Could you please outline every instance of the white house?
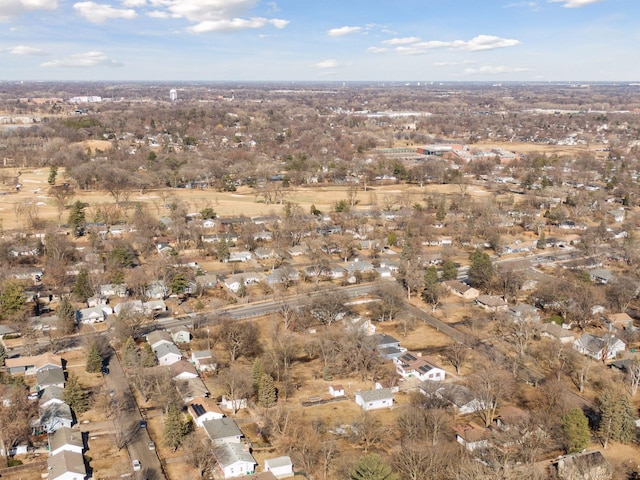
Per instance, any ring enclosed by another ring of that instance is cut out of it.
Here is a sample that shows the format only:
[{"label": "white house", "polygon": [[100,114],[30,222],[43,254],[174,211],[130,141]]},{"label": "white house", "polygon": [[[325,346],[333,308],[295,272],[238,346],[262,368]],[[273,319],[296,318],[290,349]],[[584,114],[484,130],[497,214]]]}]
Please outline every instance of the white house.
[{"label": "white house", "polygon": [[476,304],[482,308],[488,311],[498,312],[499,311],[505,311],[508,309],[508,305],[505,299],[499,296],[487,295],[481,295],[476,298]]},{"label": "white house", "polygon": [[482,408],[482,402],[477,399],[470,389],[462,385],[447,383],[434,389],[434,382],[424,381],[419,388],[421,393],[428,395],[435,395],[436,397],[446,401],[454,407],[456,414],[463,415],[469,414],[478,411]]},{"label": "white house", "polygon": [[234,411],[247,408],[247,398],[237,398],[233,399],[226,396],[222,396],[220,404],[225,409]]},{"label": "white house", "polygon": [[123,298],[128,295],[127,288],[127,284],[104,284],[100,286],[100,295],[107,297],[118,297]]},{"label": "white house", "polygon": [[332,397],[341,397],[345,396],[344,386],[340,385],[332,385],[330,386],[329,387],[329,392]]},{"label": "white house", "polygon": [[249,451],[249,447],[239,443],[223,443],[216,446],[213,450],[213,454],[223,474],[224,478],[233,478],[253,474],[257,463]]},{"label": "white house", "polygon": [[464,446],[469,451],[473,451],[480,448],[485,448],[489,446],[489,433],[487,429],[481,427],[472,422],[465,425],[455,425],[453,428],[456,434],[456,438],[457,442]]},{"label": "white house", "polygon": [[265,459],[264,464],[264,470],[273,473],[275,477],[279,479],[291,477],[294,475],[293,469],[293,465],[290,457],[286,456],[277,457],[269,459]]},{"label": "white house", "polygon": [[542,324],[540,331],[542,336],[558,340],[559,341],[564,344],[572,343],[575,340],[576,336],[571,330],[562,327],[552,322]]},{"label": "white house", "polygon": [[609,360],[615,358],[618,354],[626,349],[626,344],[614,335],[610,334],[606,334],[602,337],[598,337],[585,333],[573,342],[574,349],[583,354],[597,360]]},{"label": "white house", "polygon": [[355,402],[363,409],[368,411],[378,409],[391,407],[393,404],[393,394],[391,390],[387,388],[383,388],[381,389],[377,389],[357,392],[355,396]]},{"label": "white house", "polygon": [[127,301],[119,303],[114,307],[114,313],[117,315],[124,314],[122,315],[131,314],[135,314],[144,312],[142,301],[140,300],[133,300],[131,301]]},{"label": "white house", "polygon": [[169,344],[163,343],[152,349],[158,361],[158,365],[171,365],[179,361],[183,358],[182,354],[178,348],[175,344]]},{"label": "white house", "polygon": [[230,253],[228,258],[223,261],[227,262],[246,262],[250,260],[251,260],[252,256],[251,252],[247,251],[234,251]]},{"label": "white house", "polygon": [[184,326],[178,326],[170,329],[169,331],[174,342],[177,343],[189,343],[191,340],[191,333],[188,327],[183,325]]},{"label": "white house", "polygon": [[228,276],[224,281],[225,286],[234,293],[238,292],[243,285],[245,286],[254,285],[258,283],[262,280],[262,276],[256,272],[247,272]]},{"label": "white house", "polygon": [[48,469],[47,472],[47,480],[84,480],[87,476],[86,468],[83,455],[84,454],[73,451],[64,450],[50,456],[47,460]]},{"label": "white house", "polygon": [[240,444],[243,433],[233,419],[226,417],[203,421],[201,426],[214,444],[225,444],[233,443]]},{"label": "white house", "polygon": [[112,309],[106,305],[98,305],[98,306],[81,309],[76,311],[76,322],[86,324],[100,323],[105,321],[108,315],[113,313]]},{"label": "white house", "polygon": [[152,348],[155,348],[161,344],[174,344],[173,340],[171,336],[167,331],[163,330],[155,330],[146,335],[146,340]]},{"label": "white house", "polygon": [[393,360],[396,366],[396,372],[403,378],[417,378],[421,381],[427,380],[436,381],[443,381],[445,378],[445,371],[416,354],[410,352],[406,352]]},{"label": "white house", "polygon": [[200,371],[214,371],[217,365],[213,358],[211,350],[202,350],[198,351],[193,351],[191,355],[191,361],[194,366]]},{"label": "white house", "polygon": [[211,420],[223,418],[224,414],[220,409],[213,399],[205,397],[196,397],[187,404],[189,414],[191,415],[195,423],[198,427],[203,428],[203,422]]},{"label": "white house", "polygon": [[48,440],[49,442],[49,455],[52,456],[62,451],[71,451],[82,454],[84,449],[84,445],[81,432],[67,427],[62,427],[49,436]]}]

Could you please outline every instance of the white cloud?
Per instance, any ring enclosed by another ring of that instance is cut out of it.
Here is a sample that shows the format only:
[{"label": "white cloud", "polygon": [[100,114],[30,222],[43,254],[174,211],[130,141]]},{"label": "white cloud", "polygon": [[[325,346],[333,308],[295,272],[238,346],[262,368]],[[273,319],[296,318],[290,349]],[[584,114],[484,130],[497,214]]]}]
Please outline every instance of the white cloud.
[{"label": "white cloud", "polygon": [[267,2],[266,4],[269,9],[269,12],[274,13],[278,12],[281,10],[275,1],[270,1],[272,2]]},{"label": "white cloud", "polygon": [[339,66],[338,62],[336,60],[332,59],[329,59],[322,61],[315,64],[313,65],[318,68],[323,69],[335,68]]},{"label": "white cloud", "polygon": [[442,61],[444,62],[435,62],[431,65],[438,67],[449,66],[454,66],[458,65],[458,62]]},{"label": "white cloud", "polygon": [[277,19],[268,19],[259,17],[249,19],[237,18],[205,21],[188,28],[188,30],[193,33],[197,33],[220,32],[225,33],[248,29],[258,29],[270,24],[279,29],[284,28],[289,23],[287,20]]},{"label": "white cloud", "polygon": [[382,47],[369,47],[366,51],[369,53],[379,54],[381,53],[385,53],[390,51],[390,49]]},{"label": "white cloud", "polygon": [[160,18],[165,19],[170,17],[169,13],[165,11],[154,10],[154,11],[147,12],[146,15],[152,18]]},{"label": "white cloud", "polygon": [[568,8],[577,8],[592,4],[597,3],[604,0],[549,0],[550,3],[564,3],[563,7]]},{"label": "white cloud", "polygon": [[117,9],[105,4],[100,4],[89,1],[87,2],[78,2],[73,5],[74,10],[88,21],[92,23],[102,23],[109,19],[116,19],[120,18],[125,19],[134,19],[137,15],[134,9]]},{"label": "white cloud", "polygon": [[[430,50],[447,48],[452,50],[475,51],[481,51],[516,46],[521,44],[520,40],[502,38],[490,35],[479,35],[467,41],[462,40],[446,41],[435,40],[427,41],[422,41],[417,37],[410,37],[396,38],[384,41],[381,43],[396,46],[394,51],[402,55],[421,55],[429,52]],[[368,51],[375,53],[380,53],[386,50],[381,49],[375,50],[375,47],[371,47]]]},{"label": "white cloud", "polygon": [[344,26],[342,27],[334,28],[327,31],[327,35],[334,37],[338,37],[347,35],[355,33],[362,31],[362,27],[358,26]]},{"label": "white cloud", "polygon": [[39,56],[48,55],[48,53],[38,48],[20,45],[21,46],[11,47],[6,50],[9,54],[13,55],[28,56],[26,55],[33,56]]},{"label": "white cloud", "polygon": [[383,41],[382,43],[384,44],[393,45],[403,45],[415,43],[420,41],[420,37],[405,37],[401,38],[395,38]]},{"label": "white cloud", "polygon": [[105,54],[99,51],[91,51],[89,52],[71,55],[70,57],[54,60],[41,64],[42,67],[67,68],[86,68],[103,66],[116,67],[122,66],[121,63],[111,59]]},{"label": "white cloud", "polygon": [[146,0],[120,0],[121,4],[126,7],[131,8],[137,8],[144,7],[148,4]]},{"label": "white cloud", "polygon": [[4,22],[8,21],[12,18],[26,12],[41,10],[54,10],[58,8],[58,0],[0,0],[0,22]]},{"label": "white cloud", "polygon": [[527,68],[518,67],[500,66],[495,66],[485,65],[477,68],[470,67],[465,69],[464,73],[469,75],[476,74],[489,74],[493,75],[497,74],[518,73],[528,71]]},{"label": "white cloud", "polygon": [[526,8],[530,9],[534,11],[539,11],[540,9],[538,2],[534,1],[517,1],[519,2],[515,2],[504,5],[504,8]]}]

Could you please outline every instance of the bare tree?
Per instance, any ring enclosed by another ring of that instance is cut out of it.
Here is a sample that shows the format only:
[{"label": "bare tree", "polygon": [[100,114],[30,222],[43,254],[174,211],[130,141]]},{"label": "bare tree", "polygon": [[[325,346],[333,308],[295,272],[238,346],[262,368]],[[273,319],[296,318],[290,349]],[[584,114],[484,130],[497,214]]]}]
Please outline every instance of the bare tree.
[{"label": "bare tree", "polygon": [[446,359],[455,369],[457,374],[459,375],[462,367],[467,360],[470,353],[470,349],[463,344],[455,343],[447,348],[444,353]]},{"label": "bare tree", "polygon": [[373,447],[377,446],[388,433],[388,429],[382,424],[382,422],[368,412],[364,411],[352,424],[352,440],[354,443],[363,447],[365,453],[369,451]]},{"label": "bare tree", "polygon": [[483,369],[472,375],[469,379],[469,388],[473,391],[480,406],[478,413],[487,428],[491,425],[496,415],[497,410],[501,402],[511,395],[513,388],[513,377],[506,372],[494,367]]},{"label": "bare tree", "polygon": [[231,400],[233,413],[235,415],[240,408],[244,399],[249,397],[253,389],[250,372],[247,368],[232,365],[228,368],[220,373],[220,378],[223,382],[224,394]]}]

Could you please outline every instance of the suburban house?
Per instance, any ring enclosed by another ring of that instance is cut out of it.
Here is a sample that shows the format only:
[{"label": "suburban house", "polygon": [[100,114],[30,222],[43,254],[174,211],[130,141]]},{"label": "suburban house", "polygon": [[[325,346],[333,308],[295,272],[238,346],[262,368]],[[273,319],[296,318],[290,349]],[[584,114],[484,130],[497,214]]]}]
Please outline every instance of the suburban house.
[{"label": "suburban house", "polygon": [[239,398],[233,399],[226,396],[222,396],[221,399],[220,405],[227,410],[231,410],[234,411],[247,408],[247,398]]},{"label": "suburban house", "polygon": [[550,464],[551,472],[560,480],[582,480],[588,478],[600,479],[607,480],[612,478],[613,472],[611,466],[599,450],[587,451],[562,456]]},{"label": "suburban house", "polygon": [[257,463],[251,454],[247,445],[239,443],[222,443],[215,446],[213,450],[213,454],[223,474],[224,478],[229,478],[240,477],[254,473]]},{"label": "suburban house", "polygon": [[52,405],[65,403],[63,399],[64,391],[63,387],[54,386],[50,386],[45,389],[41,394],[39,401],[40,408],[47,408]]},{"label": "suburban house", "polygon": [[99,286],[99,291],[100,295],[105,296],[103,297],[111,298],[115,297],[124,298],[128,296],[128,290],[126,284],[104,284]]},{"label": "suburban house", "polygon": [[225,286],[230,290],[235,293],[239,291],[242,286],[254,285],[258,283],[262,280],[262,276],[256,272],[247,272],[231,275],[224,280]]},{"label": "suburban house", "polygon": [[208,397],[210,393],[203,381],[199,377],[195,378],[189,378],[185,380],[176,380],[176,388],[180,396],[185,403],[187,403],[199,397]]},{"label": "suburban house", "polygon": [[218,281],[217,275],[210,273],[205,274],[196,276],[196,283],[200,285],[205,289],[213,288],[217,285]]},{"label": "suburban house", "polygon": [[382,357],[386,359],[393,359],[398,357],[407,350],[400,346],[400,341],[391,336],[387,334],[376,334],[373,339],[377,349]]},{"label": "suburban house", "polygon": [[114,313],[117,315],[124,314],[122,315],[132,314],[136,314],[144,312],[142,301],[140,300],[130,300],[132,301],[127,301],[119,303],[114,307]]},{"label": "suburban house", "polygon": [[329,392],[332,397],[341,397],[345,396],[344,386],[340,385],[332,385],[330,386],[329,387]]},{"label": "suburban house", "polygon": [[390,389],[386,388],[378,389],[357,392],[355,396],[355,403],[361,407],[362,409],[367,411],[372,410],[391,407],[393,404],[393,394]]},{"label": "suburban house", "polygon": [[291,477],[294,475],[292,462],[289,456],[282,456],[269,459],[265,459],[264,464],[264,470],[272,473],[279,479]]},{"label": "suburban house", "polygon": [[81,454],[84,450],[84,444],[81,432],[67,427],[62,427],[48,437],[49,447],[49,455],[52,456],[62,451],[72,451]]},{"label": "suburban house", "polygon": [[231,251],[228,258],[223,261],[226,262],[247,262],[251,260],[252,256],[251,252],[247,251]]},{"label": "suburban house", "polygon": [[87,477],[87,473],[83,454],[73,451],[67,450],[63,450],[55,454],[50,455],[47,461],[48,470],[47,471],[47,480],[83,480]]},{"label": "suburban house", "polygon": [[148,344],[152,347],[152,349],[162,344],[173,344],[174,342],[171,336],[168,331],[162,330],[155,330],[146,335],[146,340]]},{"label": "suburban house", "polygon": [[425,381],[419,386],[420,392],[426,395],[433,395],[447,402],[453,406],[457,414],[462,415],[473,413],[482,408],[482,402],[478,400],[470,389],[462,385],[447,383],[440,386],[434,389],[434,384],[430,381]]},{"label": "suburban house", "polygon": [[480,295],[475,300],[477,305],[482,308],[488,311],[496,312],[501,311],[505,311],[508,309],[508,305],[505,299],[501,297],[497,296],[489,295]]},{"label": "suburban house", "polygon": [[181,352],[175,344],[162,343],[152,348],[157,359],[159,365],[172,365],[172,364],[180,361],[183,357]]},{"label": "suburban house", "polygon": [[589,275],[592,281],[599,284],[608,284],[613,279],[613,275],[611,271],[607,269],[597,268],[589,271]]},{"label": "suburban house", "polygon": [[199,378],[198,372],[196,370],[194,365],[189,362],[185,360],[181,360],[168,366],[170,373],[172,379],[177,380],[186,380],[194,378]]},{"label": "suburban house", "polygon": [[7,358],[5,361],[5,367],[10,374],[16,374],[23,373],[26,375],[33,375],[40,371],[50,368],[63,368],[62,359],[56,355],[48,352],[41,355],[35,356],[28,356],[12,358]]},{"label": "suburban house", "polygon": [[265,276],[265,281],[270,285],[284,284],[297,281],[300,279],[300,275],[298,271],[291,267],[284,267],[278,268],[274,270]]},{"label": "suburban house", "polygon": [[178,326],[170,329],[169,332],[173,341],[176,343],[189,343],[191,340],[191,332],[188,327],[183,325],[184,326]]},{"label": "suburban house", "polygon": [[489,447],[489,431],[486,429],[472,422],[469,423],[464,425],[454,425],[453,429],[456,435],[456,441],[465,447],[469,451],[474,451],[477,449]]},{"label": "suburban house", "polygon": [[163,300],[167,294],[167,290],[163,281],[154,281],[147,285],[144,295],[146,298],[153,299],[159,299]]},{"label": "suburban house", "polygon": [[575,340],[576,336],[570,329],[566,329],[555,323],[551,322],[542,324],[541,329],[540,327],[541,336],[550,338],[555,339],[559,341],[564,344],[571,343]]},{"label": "suburban house", "polygon": [[633,318],[623,311],[622,313],[609,314],[606,318],[605,325],[610,332],[626,332],[624,331],[633,332],[638,329],[634,325]]},{"label": "suburban house", "polygon": [[445,371],[442,369],[437,367],[419,355],[410,352],[406,352],[394,360],[396,367],[396,372],[403,378],[416,378],[422,381],[426,380],[437,381],[441,381],[445,379]]},{"label": "suburban house", "polygon": [[196,397],[187,404],[188,411],[197,426],[203,428],[203,422],[223,418],[224,414],[220,409],[213,399],[205,397]]},{"label": "suburban house", "polygon": [[81,309],[76,311],[76,322],[86,324],[100,323],[105,321],[108,315],[114,313],[110,306],[104,305],[97,305],[97,306]]},{"label": "suburban house", "polygon": [[240,443],[243,435],[240,429],[234,420],[226,417],[204,421],[202,422],[202,426],[209,437],[214,444],[229,443]]},{"label": "suburban house", "polygon": [[508,307],[508,312],[511,317],[515,322],[521,321],[540,322],[540,316],[537,308],[532,305],[523,303]]},{"label": "suburban house", "polygon": [[259,247],[255,249],[254,254],[257,259],[262,260],[273,258],[276,256],[275,250],[273,248]]},{"label": "suburban house", "polygon": [[626,344],[614,335],[610,334],[606,334],[602,337],[598,337],[587,333],[585,333],[573,342],[573,346],[575,350],[596,360],[601,360],[603,361],[615,358],[618,354],[626,349]]},{"label": "suburban house", "polygon": [[45,389],[50,387],[54,387],[64,388],[65,382],[65,376],[64,371],[62,367],[56,367],[52,368],[42,369],[36,372],[36,389],[39,390]]},{"label": "suburban house", "polygon": [[73,415],[69,406],[65,403],[58,404],[52,404],[45,408],[40,410],[39,418],[34,420],[31,424],[32,429],[36,432],[45,433],[52,433],[59,429],[64,427],[71,428],[74,423]]},{"label": "suburban house", "polygon": [[192,351],[191,357],[191,361],[198,371],[215,371],[217,367],[217,364],[214,359],[211,350],[201,350],[197,351]]},{"label": "suburban house", "polygon": [[142,309],[145,314],[152,315],[156,316],[168,310],[166,303],[161,299],[155,299],[157,300],[152,300],[142,303]]},{"label": "suburban house", "polygon": [[464,283],[457,280],[449,280],[442,283],[452,294],[468,300],[472,300],[476,298],[480,295],[480,292],[476,289]]}]

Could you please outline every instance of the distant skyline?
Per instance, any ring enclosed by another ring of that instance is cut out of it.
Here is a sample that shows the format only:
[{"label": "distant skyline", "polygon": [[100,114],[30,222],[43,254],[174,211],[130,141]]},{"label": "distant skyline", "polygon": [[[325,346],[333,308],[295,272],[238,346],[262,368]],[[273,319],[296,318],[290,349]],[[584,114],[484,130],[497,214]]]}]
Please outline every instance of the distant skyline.
[{"label": "distant skyline", "polygon": [[640,80],[640,6],[638,0],[404,0],[400,1],[376,0],[311,1],[301,0],[117,0],[99,1],[35,0],[0,0],[0,80],[49,81],[376,81],[593,81],[636,82]]}]

